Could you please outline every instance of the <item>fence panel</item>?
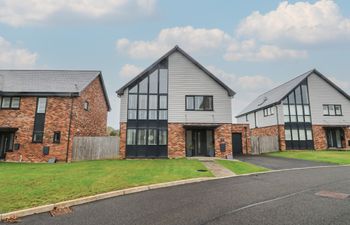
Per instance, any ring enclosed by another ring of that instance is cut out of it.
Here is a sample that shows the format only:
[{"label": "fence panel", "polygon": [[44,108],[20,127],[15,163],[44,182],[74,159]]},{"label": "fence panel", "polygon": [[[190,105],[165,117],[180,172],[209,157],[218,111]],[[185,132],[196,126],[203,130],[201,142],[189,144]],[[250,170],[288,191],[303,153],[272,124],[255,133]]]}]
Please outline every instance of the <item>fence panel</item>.
[{"label": "fence panel", "polygon": [[87,160],[110,159],[118,158],[119,154],[119,137],[115,136],[111,137],[74,137],[73,144],[72,160],[74,161]]},{"label": "fence panel", "polygon": [[259,154],[264,153],[280,151],[279,150],[278,136],[252,136],[251,139],[252,154]]}]

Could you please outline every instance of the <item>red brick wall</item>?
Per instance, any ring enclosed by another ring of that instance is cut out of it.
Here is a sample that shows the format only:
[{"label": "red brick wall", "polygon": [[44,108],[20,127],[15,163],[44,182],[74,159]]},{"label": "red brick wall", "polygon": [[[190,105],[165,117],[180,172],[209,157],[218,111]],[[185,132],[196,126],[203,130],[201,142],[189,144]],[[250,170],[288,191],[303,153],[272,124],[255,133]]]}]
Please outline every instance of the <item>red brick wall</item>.
[{"label": "red brick wall", "polygon": [[279,136],[279,140],[280,150],[286,150],[285,137],[285,132],[284,125],[274,125],[276,126],[272,126],[257,128],[251,129],[251,136]]},{"label": "red brick wall", "polygon": [[[217,157],[226,158],[232,156],[232,135],[231,128],[232,124],[223,124],[215,129],[214,134],[215,144],[214,142],[215,148],[215,156]],[[220,145],[221,143],[225,143],[226,145],[226,150],[223,152],[220,151]]]},{"label": "red brick wall", "polygon": [[[67,147],[68,143],[68,133],[72,101],[70,97],[48,97],[44,133],[43,143],[32,143],[32,139],[37,98],[35,97],[21,97],[20,110],[0,110],[0,127],[8,127],[19,128],[15,135],[15,139],[14,143],[20,143],[20,150],[6,153],[6,160],[11,161],[19,161],[19,160],[31,162],[45,162],[50,158],[55,157],[60,161],[66,160]],[[71,159],[73,136],[102,136],[106,135],[107,121],[107,106],[104,99],[101,84],[97,78],[82,92],[81,96],[73,98],[73,112],[69,150],[69,162]],[[61,131],[61,140],[59,144],[53,143],[53,135],[55,131]],[[43,155],[42,150],[43,146],[50,146],[50,154],[46,156]],[[90,111],[88,112],[83,109],[83,102],[88,99],[90,106]]]},{"label": "red brick wall", "polygon": [[179,123],[168,123],[168,157],[171,158],[176,158],[185,157],[186,155],[186,150],[185,152],[186,147],[185,142],[185,129],[183,128],[183,124]]},{"label": "red brick wall", "polygon": [[120,137],[119,150],[119,154],[120,158],[124,159],[126,156],[126,130],[127,124],[125,122],[121,122],[120,125]]},{"label": "red brick wall", "polygon": [[[231,128],[231,132],[234,133],[241,133],[242,135],[242,148],[243,154],[250,154],[251,152],[251,146],[250,133],[249,124],[232,124]],[[233,150],[235,147],[236,146],[233,146]]]},{"label": "red brick wall", "polygon": [[[313,132],[314,144],[316,150],[324,150],[328,148],[328,146],[326,132],[323,125],[313,125],[312,128]],[[350,137],[350,132],[349,128],[343,128],[344,130],[345,139],[342,144],[342,145],[346,147],[343,149],[349,149],[350,147],[348,141],[349,143]]]}]

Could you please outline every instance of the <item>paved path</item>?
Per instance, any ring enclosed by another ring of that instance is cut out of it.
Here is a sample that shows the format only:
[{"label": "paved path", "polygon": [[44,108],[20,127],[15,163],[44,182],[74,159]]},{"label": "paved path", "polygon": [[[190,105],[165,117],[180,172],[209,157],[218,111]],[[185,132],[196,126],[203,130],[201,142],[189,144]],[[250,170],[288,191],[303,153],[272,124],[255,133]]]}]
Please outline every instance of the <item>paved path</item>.
[{"label": "paved path", "polygon": [[258,155],[260,156],[254,156],[251,155],[247,156],[238,156],[234,158],[237,159],[241,161],[250,163],[267,168],[276,170],[277,169],[282,169],[299,168],[308,167],[333,165],[335,164],[326,163],[311,161],[295,159],[278,157],[264,156]]},{"label": "paved path", "polygon": [[219,177],[232,176],[236,174],[232,172],[232,171],[221,165],[217,163],[213,160],[199,160],[208,168],[206,169],[210,170],[215,177]]},{"label": "paved path", "polygon": [[233,225],[237,224],[262,225],[297,225],[348,225],[350,220],[350,199],[337,199],[322,197],[315,194],[321,191],[329,191],[350,194],[350,167],[336,167],[287,171],[229,178],[154,190],[118,197],[84,205],[73,207],[73,213],[56,217],[50,217],[47,213],[23,218],[20,225],[93,225],[97,224],[110,225],[126,224],[165,225],[219,225],[228,224]]}]

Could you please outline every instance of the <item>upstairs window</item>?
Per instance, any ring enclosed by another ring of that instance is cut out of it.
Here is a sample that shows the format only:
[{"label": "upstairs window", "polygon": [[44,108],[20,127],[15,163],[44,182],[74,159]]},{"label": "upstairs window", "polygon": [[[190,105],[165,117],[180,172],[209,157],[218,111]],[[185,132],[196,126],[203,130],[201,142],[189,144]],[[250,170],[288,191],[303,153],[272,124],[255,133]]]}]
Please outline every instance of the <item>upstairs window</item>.
[{"label": "upstairs window", "polygon": [[0,98],[1,105],[0,105],[2,109],[19,109],[20,107],[20,97],[2,97],[2,99]]},{"label": "upstairs window", "polygon": [[37,113],[46,113],[47,98],[45,97],[40,97],[39,99],[38,97],[37,108]]},{"label": "upstairs window", "polygon": [[274,108],[272,107],[268,107],[270,108],[267,108],[263,110],[264,114],[265,117],[269,116],[274,115]]},{"label": "upstairs window", "polygon": [[84,106],[83,106],[85,111],[89,111],[89,103],[90,102],[86,101],[84,102]]},{"label": "upstairs window", "polygon": [[213,96],[186,96],[186,110],[189,111],[213,111]]},{"label": "upstairs window", "polygon": [[326,116],[342,116],[342,106],[340,105],[329,104],[325,104],[324,106],[323,104],[323,115]]}]

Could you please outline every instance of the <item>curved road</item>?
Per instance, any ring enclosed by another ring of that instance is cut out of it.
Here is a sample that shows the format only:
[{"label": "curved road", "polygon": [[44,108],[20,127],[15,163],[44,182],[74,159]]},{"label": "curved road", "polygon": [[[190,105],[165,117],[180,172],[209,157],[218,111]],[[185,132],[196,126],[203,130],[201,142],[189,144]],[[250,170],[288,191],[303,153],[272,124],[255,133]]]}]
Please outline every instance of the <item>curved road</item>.
[{"label": "curved road", "polygon": [[62,224],[89,225],[141,224],[158,225],[174,224],[178,225],[205,224],[240,224],[278,225],[283,224],[303,224],[307,225],[314,224],[321,225],[325,224],[348,225],[350,221],[350,199],[339,199],[323,197],[314,194],[320,191],[329,191],[350,194],[350,167],[338,167],[332,168],[304,169],[230,178],[154,190],[114,198],[74,207],[72,213],[51,218],[47,213],[23,218],[19,224],[46,225]]}]

